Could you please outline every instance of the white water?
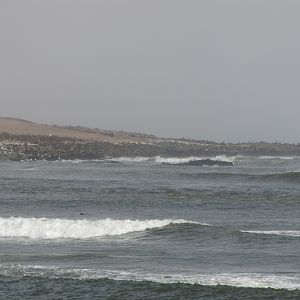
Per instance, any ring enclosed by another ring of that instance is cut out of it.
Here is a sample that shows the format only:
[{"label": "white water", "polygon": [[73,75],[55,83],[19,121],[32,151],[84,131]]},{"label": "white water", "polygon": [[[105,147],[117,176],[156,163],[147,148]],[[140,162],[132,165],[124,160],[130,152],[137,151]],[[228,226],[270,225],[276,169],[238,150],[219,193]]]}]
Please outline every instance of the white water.
[{"label": "white water", "polygon": [[106,160],[109,161],[114,161],[124,163],[136,163],[147,162],[151,162],[152,158],[148,157],[118,157],[116,158],[111,158]]},{"label": "white water", "polygon": [[296,237],[300,237],[300,231],[298,230],[277,230],[261,231],[258,230],[254,231],[241,231],[241,232],[257,234],[274,235],[287,236]]},{"label": "white water", "polygon": [[260,156],[257,158],[262,159],[275,159],[286,160],[290,160],[297,159],[300,157],[294,156]]},{"label": "white water", "polygon": [[112,219],[88,220],[84,219],[80,220],[43,218],[36,218],[11,217],[7,218],[0,218],[0,237],[8,237],[13,238],[20,237],[24,237],[36,239],[49,239],[68,238],[83,239],[95,237],[118,235],[147,230],[148,229],[164,227],[170,224],[191,223],[197,223],[186,220],[178,220],[166,219],[160,220],[156,219],[150,220],[116,220]]},{"label": "white water", "polygon": [[89,161],[96,162],[116,162],[132,164],[140,163],[147,164],[160,164],[165,163],[174,164],[187,163],[191,161],[198,160],[203,160],[207,159],[221,161],[232,162],[232,163],[250,160],[252,159],[263,160],[291,160],[300,159],[300,157],[296,156],[260,156],[256,157],[239,155],[233,156],[222,155],[218,155],[213,157],[209,156],[201,156],[179,157],[163,157],[159,156],[153,157],[140,156],[134,157],[118,157],[103,159],[84,160],[80,159],[70,160],[62,160],[62,162],[81,163]]},{"label": "white water", "polygon": [[[162,274],[139,274],[120,272],[115,274],[108,274],[108,278],[119,280],[151,281],[161,283],[178,283],[195,284],[212,286],[221,285],[225,285],[239,287],[265,288],[284,289],[292,290],[296,289],[300,289],[300,276],[288,276],[272,274],[248,273],[234,273],[204,274],[187,275],[179,274],[166,275]],[[83,274],[81,277],[86,278],[90,277]]]},{"label": "white water", "polygon": [[134,271],[110,270],[84,269],[65,269],[57,267],[39,266],[0,265],[0,275],[11,277],[21,277],[25,276],[55,278],[69,278],[82,280],[95,279],[101,279],[106,278],[114,280],[137,281],[148,281],[160,283],[176,283],[195,284],[213,286],[220,285],[224,285],[240,287],[265,288],[284,289],[293,290],[300,289],[300,279],[299,274],[295,275],[287,274],[279,274],[245,273],[221,273],[185,274],[152,274]]},{"label": "white water", "polygon": [[175,164],[185,163],[196,160],[200,160],[209,159],[213,160],[222,161],[232,162],[238,157],[236,156],[229,157],[224,155],[218,155],[220,156],[212,157],[201,157],[197,156],[183,157],[163,157],[159,156],[153,157],[121,157],[108,159],[108,161],[115,161],[125,163],[153,163],[160,164],[164,163]]},{"label": "white water", "polygon": [[195,160],[203,160],[207,159],[220,161],[233,162],[246,160],[250,159],[269,160],[289,160],[300,159],[300,157],[294,156],[262,156],[256,157],[239,155],[233,156],[222,155],[218,155],[213,157],[209,156],[201,156],[179,157],[163,157],[159,156],[153,157],[120,157],[108,159],[110,161],[115,161],[125,163],[155,163],[160,164],[164,163],[175,164],[186,163]]}]

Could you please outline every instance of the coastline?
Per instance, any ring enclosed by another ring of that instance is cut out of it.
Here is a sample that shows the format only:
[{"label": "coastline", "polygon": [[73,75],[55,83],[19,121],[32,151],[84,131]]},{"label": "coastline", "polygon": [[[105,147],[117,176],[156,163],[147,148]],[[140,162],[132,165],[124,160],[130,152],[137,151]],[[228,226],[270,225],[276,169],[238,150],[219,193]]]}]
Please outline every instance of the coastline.
[{"label": "coastline", "polygon": [[33,160],[46,160],[51,161],[55,160],[90,159],[101,159],[109,157],[119,157],[123,156],[130,157],[138,157],[136,156],[151,157],[159,156],[166,157],[188,157],[192,156],[213,157],[218,155],[237,156],[235,155],[252,156],[300,156],[300,145],[273,143],[246,143],[240,144],[205,142],[190,142],[178,140],[165,139],[149,140],[142,140],[138,141],[134,140],[112,140],[110,141],[90,139],[80,139],[75,137],[71,137],[51,135],[12,134],[6,133],[0,133],[0,160],[10,160],[14,161]]},{"label": "coastline", "polygon": [[10,160],[14,161],[33,160],[46,160],[51,161],[55,160],[90,159],[102,159],[110,157],[154,157],[158,156],[165,157],[204,157],[208,158],[220,155],[233,156],[239,155],[246,156],[300,156],[300,144],[275,143],[259,142],[237,143],[231,143],[217,142],[184,138],[160,138],[152,135],[135,132],[104,130],[79,126],[67,126],[40,124],[21,119],[15,118],[0,117],[0,160]]}]

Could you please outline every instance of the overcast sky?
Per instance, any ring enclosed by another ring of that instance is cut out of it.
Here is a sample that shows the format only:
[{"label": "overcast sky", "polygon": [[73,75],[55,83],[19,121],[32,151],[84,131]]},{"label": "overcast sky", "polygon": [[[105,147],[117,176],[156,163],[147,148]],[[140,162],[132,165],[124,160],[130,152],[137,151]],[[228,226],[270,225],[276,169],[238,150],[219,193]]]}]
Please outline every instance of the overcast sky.
[{"label": "overcast sky", "polygon": [[115,130],[120,129],[150,133],[161,136],[188,137],[221,141],[261,141],[300,142],[300,0],[293,0],[147,0],[0,0],[0,115],[18,117],[44,123],[83,125]]}]

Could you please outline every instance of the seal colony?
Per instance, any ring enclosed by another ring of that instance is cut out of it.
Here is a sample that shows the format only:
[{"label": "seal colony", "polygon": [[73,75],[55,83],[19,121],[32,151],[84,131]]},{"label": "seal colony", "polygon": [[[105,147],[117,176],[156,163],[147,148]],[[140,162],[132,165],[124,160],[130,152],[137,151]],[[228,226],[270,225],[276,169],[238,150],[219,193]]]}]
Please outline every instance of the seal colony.
[{"label": "seal colony", "polygon": [[[243,155],[252,156],[267,155],[280,156],[284,155],[291,156],[300,156],[300,144],[264,143],[266,142],[252,143],[219,143],[210,141],[189,139],[183,138],[179,139],[165,138],[159,138],[155,136],[133,132],[115,131],[86,128],[79,126],[65,126],[38,124],[30,121],[14,118],[0,118],[0,160],[11,160],[15,161],[30,160],[59,160],[63,159],[67,160],[72,159],[102,159],[108,157],[115,157],[126,156],[131,157],[142,156],[153,157],[151,156],[178,157],[199,156],[212,157],[218,155]],[[206,160],[208,161],[195,161],[188,163],[191,165],[211,165],[215,162]]]}]

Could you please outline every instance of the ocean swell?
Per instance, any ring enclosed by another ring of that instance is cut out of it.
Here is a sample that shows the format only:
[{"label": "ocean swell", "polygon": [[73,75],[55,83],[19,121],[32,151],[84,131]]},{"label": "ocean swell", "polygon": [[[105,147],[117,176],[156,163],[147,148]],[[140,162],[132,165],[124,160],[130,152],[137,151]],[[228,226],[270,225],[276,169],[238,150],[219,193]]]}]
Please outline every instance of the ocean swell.
[{"label": "ocean swell", "polygon": [[199,179],[223,180],[245,180],[250,181],[273,182],[285,182],[296,183],[300,182],[300,171],[288,171],[286,172],[273,173],[265,174],[249,174],[245,173],[217,172],[199,172],[195,173],[177,172],[179,176],[183,177]]},{"label": "ocean swell", "polygon": [[275,180],[273,181],[280,180],[285,181],[300,182],[300,171],[285,171],[287,172],[283,172],[270,174],[261,175],[264,179],[269,180]]}]

